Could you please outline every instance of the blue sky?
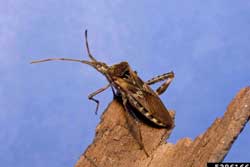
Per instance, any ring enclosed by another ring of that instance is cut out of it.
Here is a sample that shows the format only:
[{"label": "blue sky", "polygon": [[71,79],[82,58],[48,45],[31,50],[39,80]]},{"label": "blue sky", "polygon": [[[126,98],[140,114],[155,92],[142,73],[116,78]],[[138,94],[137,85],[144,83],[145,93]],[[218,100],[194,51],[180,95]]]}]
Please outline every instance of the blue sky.
[{"label": "blue sky", "polygon": [[[1,77],[0,88],[0,144],[1,142],[0,157],[1,166],[9,167],[16,166],[23,167],[32,166],[41,167],[46,166],[60,167],[73,166],[86,148],[92,141],[101,113],[112,99],[111,89],[97,96],[101,102],[98,116],[94,115],[95,103],[87,99],[87,95],[107,84],[105,78],[97,72],[86,65],[66,62],[52,62],[34,65],[28,63],[33,60],[51,57],[64,57],[82,59],[87,59],[86,51],[83,45],[84,40],[83,35],[85,29],[89,29],[89,39],[91,50],[98,60],[113,64],[123,61],[128,61],[132,67],[145,80],[157,75],[174,70],[176,77],[165,94],[161,97],[167,107],[176,111],[176,126],[169,140],[174,143],[179,139],[187,136],[193,139],[207,129],[216,118],[222,116],[228,104],[240,89],[249,85],[250,77],[249,55],[250,51],[250,1],[228,1],[224,0],[200,1],[196,0],[184,1],[157,0],[153,1],[142,0],[134,1],[116,0],[94,1],[78,0],[73,1],[65,0],[58,1],[52,0],[39,0],[35,1],[21,0],[0,1],[0,73]],[[250,161],[249,143],[250,128],[248,124],[233,146],[225,161]]]}]

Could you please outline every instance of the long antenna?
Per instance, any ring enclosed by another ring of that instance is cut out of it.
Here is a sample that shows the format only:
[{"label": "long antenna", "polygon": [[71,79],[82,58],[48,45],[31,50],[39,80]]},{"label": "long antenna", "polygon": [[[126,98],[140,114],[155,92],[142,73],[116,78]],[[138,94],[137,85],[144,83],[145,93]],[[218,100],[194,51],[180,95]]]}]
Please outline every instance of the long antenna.
[{"label": "long antenna", "polygon": [[57,60],[62,61],[70,61],[83,63],[87,64],[92,65],[92,63],[88,61],[75,59],[65,58],[47,58],[49,59],[45,59],[33,61],[32,60],[31,64],[40,63],[50,61],[59,61]]},{"label": "long antenna", "polygon": [[88,56],[89,56],[91,60],[96,62],[97,61],[92,55],[90,52],[89,46],[88,43],[87,32],[87,28],[85,31],[85,42],[88,54]]},{"label": "long antenna", "polygon": [[[50,61],[69,61],[78,62],[86,64],[93,66],[95,65],[92,62],[84,60],[73,59],[69,58],[47,58],[49,59],[45,59],[33,61],[32,60],[31,64],[40,63]],[[92,55],[90,52],[89,45],[88,46],[87,30],[85,30],[85,37],[87,52],[89,57],[93,62],[97,62],[97,61]]]}]

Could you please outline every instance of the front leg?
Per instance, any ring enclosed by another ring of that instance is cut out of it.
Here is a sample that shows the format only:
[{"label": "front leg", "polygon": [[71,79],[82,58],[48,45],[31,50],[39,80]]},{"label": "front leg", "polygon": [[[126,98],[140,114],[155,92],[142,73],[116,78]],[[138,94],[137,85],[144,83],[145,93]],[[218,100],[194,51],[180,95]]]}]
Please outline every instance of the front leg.
[{"label": "front leg", "polygon": [[161,86],[157,88],[156,92],[159,96],[160,95],[165,92],[168,87],[172,81],[174,77],[174,73],[172,70],[171,72],[160,75],[151,79],[146,82],[147,85],[150,85],[161,81],[166,80]]},{"label": "front leg", "polygon": [[97,106],[96,107],[95,113],[96,115],[99,107],[99,101],[98,100],[94,98],[94,96],[102,92],[107,89],[107,88],[111,86],[111,84],[106,85],[105,87],[101,88],[94,92],[88,95],[88,99],[93,101],[96,102]]}]

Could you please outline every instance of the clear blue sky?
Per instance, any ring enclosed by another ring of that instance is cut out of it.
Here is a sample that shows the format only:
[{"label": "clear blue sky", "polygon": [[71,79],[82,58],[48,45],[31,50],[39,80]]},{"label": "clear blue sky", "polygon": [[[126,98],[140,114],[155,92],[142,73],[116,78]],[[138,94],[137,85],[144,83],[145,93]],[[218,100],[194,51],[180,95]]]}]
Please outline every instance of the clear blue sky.
[{"label": "clear blue sky", "polygon": [[[67,0],[39,0],[35,1],[21,0],[0,1],[0,82],[0,145],[0,165],[6,167],[26,167],[30,166],[41,167],[64,167],[73,166],[85,149],[92,141],[101,113],[112,99],[112,92],[109,90],[97,96],[101,103],[98,116],[94,115],[95,103],[87,99],[88,94],[107,84],[104,77],[86,65],[64,62],[52,62],[34,65],[28,63],[33,60],[51,57],[64,57],[82,59],[87,59],[86,51],[83,45],[83,34],[85,29],[89,29],[89,39],[92,52],[98,60],[113,64],[122,61],[128,61],[134,70],[138,71],[139,75],[146,80],[154,76],[174,70],[176,77],[167,91],[161,98],[168,108],[176,110],[176,126],[169,141],[174,143],[180,138],[189,137],[193,139],[207,129],[216,118],[222,116],[227,106],[238,90],[249,85],[250,77],[250,2],[221,0],[201,1],[196,0],[184,1],[157,0],[153,1],[143,0],[134,1],[116,0],[97,1],[77,0],[73,1]],[[250,161],[250,128],[248,124],[233,146],[225,161]]]}]

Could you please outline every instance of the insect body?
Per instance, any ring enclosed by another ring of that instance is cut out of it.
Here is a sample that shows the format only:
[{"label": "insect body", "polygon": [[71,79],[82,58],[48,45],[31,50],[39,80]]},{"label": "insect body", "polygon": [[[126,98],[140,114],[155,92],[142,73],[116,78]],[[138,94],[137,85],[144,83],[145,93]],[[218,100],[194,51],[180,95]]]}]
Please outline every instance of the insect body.
[{"label": "insect body", "polygon": [[[89,99],[94,101],[97,103],[96,112],[98,111],[99,102],[94,96],[110,87],[111,87],[114,95],[118,95],[122,97],[123,104],[126,110],[128,110],[126,106],[129,104],[145,117],[147,119],[154,124],[160,127],[167,128],[172,127],[173,123],[172,119],[168,111],[161,100],[160,101],[159,95],[163,93],[167,88],[171,82],[174,77],[174,73],[170,72],[156,77],[151,79],[146,82],[142,81],[135,71],[132,70],[127,62],[122,62],[109,66],[106,64],[95,59],[90,52],[88,44],[87,35],[87,29],[85,32],[86,46],[89,58],[91,59],[91,61],[71,59],[67,58],[52,58],[30,62],[33,63],[39,63],[41,62],[58,60],[79,62],[84,64],[88,64],[104,75],[107,79],[109,83],[108,85],[92,93],[88,97]],[[156,92],[151,89],[149,85],[150,85],[163,80],[167,80],[156,90]]]}]

